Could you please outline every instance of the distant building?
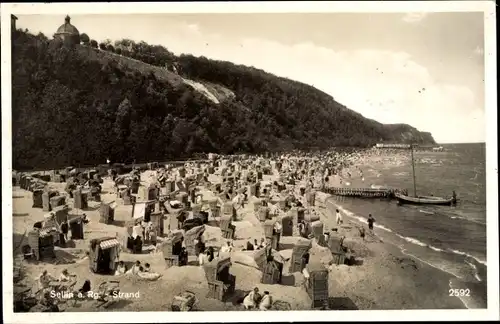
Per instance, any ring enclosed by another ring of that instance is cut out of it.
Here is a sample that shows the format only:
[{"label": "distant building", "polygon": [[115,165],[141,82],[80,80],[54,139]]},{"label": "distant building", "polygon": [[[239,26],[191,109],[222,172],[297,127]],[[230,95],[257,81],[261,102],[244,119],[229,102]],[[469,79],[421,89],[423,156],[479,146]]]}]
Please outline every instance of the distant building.
[{"label": "distant building", "polygon": [[68,16],[66,16],[65,21],[65,23],[59,27],[54,35],[54,39],[58,39],[62,41],[66,44],[68,45],[72,45],[79,44],[80,42],[80,34],[77,28],[70,23],[71,18]]},{"label": "distant building", "polygon": [[13,31],[17,30],[16,26],[16,22],[18,19],[16,16],[11,14],[11,31]]}]

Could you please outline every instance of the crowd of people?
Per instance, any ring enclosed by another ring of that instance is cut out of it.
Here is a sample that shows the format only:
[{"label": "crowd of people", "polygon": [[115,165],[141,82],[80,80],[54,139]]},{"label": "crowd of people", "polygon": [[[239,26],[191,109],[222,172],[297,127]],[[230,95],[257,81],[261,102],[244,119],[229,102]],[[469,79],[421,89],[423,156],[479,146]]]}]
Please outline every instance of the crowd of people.
[{"label": "crowd of people", "polygon": [[[304,185],[308,188],[319,188],[329,181],[329,176],[339,175],[344,167],[350,165],[346,155],[332,153],[317,157],[298,156],[292,157],[283,156],[278,160],[280,164],[280,172],[283,176],[279,182],[274,181],[274,186],[278,188],[285,182],[289,184],[294,184],[298,181],[305,180]],[[149,219],[145,219],[140,223],[136,224],[132,229],[132,234],[127,246],[131,251],[142,251],[142,245],[147,242],[158,248],[159,243],[157,239],[158,231],[154,224]],[[137,261],[130,267],[123,261],[119,261],[114,273],[116,276],[131,275],[150,280],[154,280],[162,276],[158,273],[154,272],[150,264]],[[244,298],[243,305],[245,309],[255,309],[268,310],[272,304],[272,298],[267,290],[260,294],[257,287]],[[213,247],[203,247],[198,256],[198,265],[202,266],[210,262],[221,253],[230,253],[235,249],[232,240],[228,240],[216,252]],[[233,188],[226,190],[227,198],[232,202],[236,209],[243,208],[249,199],[247,190],[239,193],[240,187],[251,181],[240,180],[241,186],[234,184]],[[66,282],[77,279],[65,269],[57,279],[52,278],[45,270],[38,278],[41,287],[45,293],[50,286],[50,281]],[[255,238],[247,241],[243,250],[250,251],[265,249],[269,243],[263,238],[259,239]],[[290,188],[286,189],[279,188],[278,192],[286,194],[290,197],[291,202],[286,201],[287,207],[303,205]],[[60,229],[61,241],[67,241],[69,227],[67,223],[63,222]],[[161,183],[172,176],[164,170],[155,174],[155,180]],[[311,225],[302,220],[298,225],[299,232],[303,237],[308,231],[307,226]],[[335,222],[339,227],[344,222],[342,214],[338,208],[335,213]],[[280,222],[276,220],[273,230],[273,234],[281,234],[282,226]],[[261,188],[262,194],[267,196],[272,190],[273,184],[269,184]],[[187,260],[188,253],[184,245],[179,255],[179,260]],[[118,187],[123,178],[111,172],[118,193]],[[138,169],[131,172],[132,181],[140,181],[140,175]],[[84,285],[77,291],[90,291],[90,280],[85,280]],[[374,219],[370,213],[368,220],[368,230],[373,232]],[[278,217],[279,207],[269,206],[270,213]],[[243,165],[250,162],[243,160],[237,160],[232,164]],[[361,228],[360,232],[361,238],[365,238],[365,229]],[[364,179],[362,169],[356,169],[360,177]],[[325,240],[328,241],[330,233],[325,234]],[[84,213],[83,218],[84,223],[88,222]],[[194,203],[200,199],[196,195]],[[347,171],[347,175],[350,179],[351,174]],[[270,167],[265,165],[261,170]],[[318,184],[315,180],[321,179]],[[263,204],[268,205],[264,200]]]}]

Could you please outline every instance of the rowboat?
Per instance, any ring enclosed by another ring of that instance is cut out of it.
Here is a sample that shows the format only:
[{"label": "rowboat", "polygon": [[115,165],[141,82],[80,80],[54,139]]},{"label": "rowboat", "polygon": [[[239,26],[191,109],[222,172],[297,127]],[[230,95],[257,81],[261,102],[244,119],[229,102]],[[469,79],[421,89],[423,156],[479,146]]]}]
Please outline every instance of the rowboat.
[{"label": "rowboat", "polygon": [[416,184],[415,165],[414,159],[413,150],[414,145],[412,143],[410,146],[412,167],[414,196],[408,196],[405,191],[404,193],[397,191],[394,195],[397,200],[399,204],[430,205],[446,205],[450,206],[456,204],[457,200],[456,195],[454,190],[453,193],[453,197],[449,198],[430,196],[417,196]]},{"label": "rowboat", "polygon": [[399,193],[395,193],[395,196],[398,201],[398,203],[402,204],[431,205],[446,205],[451,206],[454,202],[454,198],[446,198],[431,196],[419,196],[417,197],[407,196],[403,194]]}]

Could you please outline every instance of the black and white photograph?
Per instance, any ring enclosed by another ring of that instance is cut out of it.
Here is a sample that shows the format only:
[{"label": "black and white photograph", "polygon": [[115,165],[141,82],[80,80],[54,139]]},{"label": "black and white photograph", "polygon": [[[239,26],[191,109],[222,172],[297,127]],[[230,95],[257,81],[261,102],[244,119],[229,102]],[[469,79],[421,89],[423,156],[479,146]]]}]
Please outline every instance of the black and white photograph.
[{"label": "black and white photograph", "polygon": [[431,320],[499,320],[498,253],[498,190],[495,3],[490,1],[255,2],[113,3],[36,3],[2,4],[2,221],[4,322],[13,323],[164,322],[350,320],[426,319]]}]

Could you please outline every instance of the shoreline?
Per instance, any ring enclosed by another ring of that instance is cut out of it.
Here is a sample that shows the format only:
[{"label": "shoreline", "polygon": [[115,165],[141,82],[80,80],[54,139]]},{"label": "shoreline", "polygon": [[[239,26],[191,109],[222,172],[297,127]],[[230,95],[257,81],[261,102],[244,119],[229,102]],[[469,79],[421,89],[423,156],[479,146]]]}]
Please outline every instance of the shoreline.
[{"label": "shoreline", "polygon": [[[411,286],[413,282],[416,282],[415,287],[419,287],[413,292],[407,291],[408,295],[414,295],[427,296],[432,295],[438,302],[434,308],[416,304],[412,304],[412,308],[437,309],[466,309],[487,308],[487,306],[468,297],[449,296],[449,289],[459,289],[464,287],[458,287],[460,283],[464,283],[468,286],[475,286],[482,283],[480,279],[478,283],[470,282],[463,282],[454,275],[410,253],[406,253],[404,248],[389,240],[385,240],[376,232],[387,231],[382,225],[374,228],[374,236],[380,239],[381,243],[376,246],[370,245],[370,249],[375,255],[371,257],[382,262],[381,258],[385,256],[394,256],[397,258],[410,258],[414,263],[421,274],[417,275],[403,272],[395,274],[401,279]],[[323,192],[318,200],[322,203],[318,208],[325,224],[334,222],[334,213],[333,208],[338,208],[343,215],[344,223],[356,227],[366,225],[358,217],[339,202],[335,202],[331,201],[334,196]],[[430,281],[426,279],[436,277],[440,279]],[[397,306],[393,309],[405,309],[404,305],[399,308]],[[346,236],[346,241],[350,237]]]}]

